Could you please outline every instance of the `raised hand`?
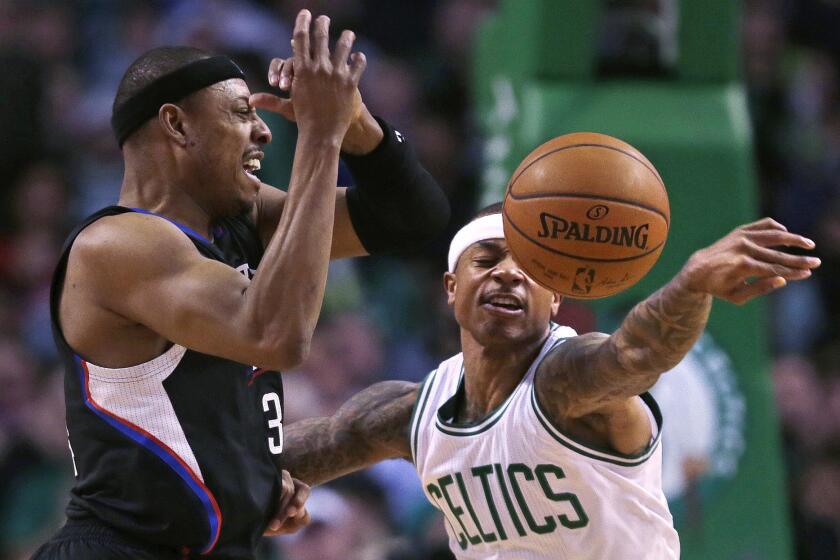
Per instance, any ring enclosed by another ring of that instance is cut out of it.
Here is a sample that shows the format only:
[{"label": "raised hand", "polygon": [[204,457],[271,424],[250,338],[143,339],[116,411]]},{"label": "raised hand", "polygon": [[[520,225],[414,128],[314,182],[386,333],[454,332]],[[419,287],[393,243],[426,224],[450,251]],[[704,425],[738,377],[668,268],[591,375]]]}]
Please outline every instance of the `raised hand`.
[{"label": "raised hand", "polygon": [[685,288],[710,295],[740,305],[783,286],[789,281],[801,280],[810,277],[811,270],[820,266],[820,260],[814,257],[795,255],[781,251],[774,247],[796,247],[810,251],[815,245],[812,241],[802,236],[788,232],[785,226],[769,218],[765,218],[756,222],[739,227],[712,245],[695,253],[680,272]]},{"label": "raised hand", "polygon": [[350,53],[356,36],[352,31],[343,31],[331,55],[329,51],[329,17],[321,15],[312,24],[309,10],[301,10],[297,17],[292,39],[293,59],[273,59],[269,69],[269,83],[291,92],[291,99],[283,99],[272,94],[260,93],[251,96],[250,103],[255,107],[274,111],[298,123],[299,133],[316,135],[325,138],[336,138],[341,141],[353,121],[358,118],[363,106],[358,91],[358,84],[366,65],[364,53]]}]

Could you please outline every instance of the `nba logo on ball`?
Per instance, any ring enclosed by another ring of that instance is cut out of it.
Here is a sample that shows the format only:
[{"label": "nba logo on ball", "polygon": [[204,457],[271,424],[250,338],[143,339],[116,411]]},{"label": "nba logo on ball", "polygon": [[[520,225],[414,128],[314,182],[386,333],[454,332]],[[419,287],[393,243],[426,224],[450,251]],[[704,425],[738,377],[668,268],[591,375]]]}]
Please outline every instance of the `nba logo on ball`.
[{"label": "nba logo on ball", "polygon": [[525,272],[538,283],[551,290],[573,298],[594,299],[614,294],[635,284],[652,268],[662,251],[668,234],[670,215],[668,197],[660,175],[644,155],[627,143],[606,135],[594,133],[575,133],[558,137],[538,147],[525,158],[514,173],[507,188],[503,210],[504,232],[510,251]]},{"label": "nba logo on ball", "polygon": [[596,271],[593,269],[583,267],[577,269],[572,286],[572,292],[579,293],[585,295],[589,294],[591,290],[595,277]]}]

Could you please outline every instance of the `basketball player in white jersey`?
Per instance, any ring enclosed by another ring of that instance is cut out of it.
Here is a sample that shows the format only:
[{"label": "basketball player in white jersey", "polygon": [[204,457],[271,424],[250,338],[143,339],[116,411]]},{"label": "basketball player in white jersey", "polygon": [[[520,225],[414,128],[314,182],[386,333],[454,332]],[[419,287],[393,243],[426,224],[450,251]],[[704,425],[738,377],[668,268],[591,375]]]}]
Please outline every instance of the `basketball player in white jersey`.
[{"label": "basketball player in white jersey", "polygon": [[315,485],[383,459],[401,457],[414,462],[429,501],[444,514],[451,548],[458,559],[567,559],[584,560],[670,559],[679,557],[679,542],[661,487],[661,414],[648,389],[683,358],[704,329],[714,297],[741,304],[793,281],[808,278],[819,259],[780,252],[773,247],[786,246],[812,250],[814,243],[768,218],[739,228],[693,256],[671,282],[632,309],[615,334],[590,333],[577,337],[572,329],[551,324],[562,298],[531,281],[512,259],[504,239],[499,205],[462,228],[452,241],[444,286],[460,329],[463,352],[441,363],[420,385],[393,380],[376,384],[356,395],[332,417],[305,420],[290,426],[286,433],[286,464],[291,474]]}]

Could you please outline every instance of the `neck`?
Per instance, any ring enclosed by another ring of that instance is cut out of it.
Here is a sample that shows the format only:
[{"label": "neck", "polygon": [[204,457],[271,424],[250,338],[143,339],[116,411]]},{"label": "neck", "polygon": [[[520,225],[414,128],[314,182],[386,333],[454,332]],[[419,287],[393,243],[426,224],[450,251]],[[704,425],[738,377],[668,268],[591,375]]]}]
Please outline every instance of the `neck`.
[{"label": "neck", "polygon": [[179,179],[178,169],[171,157],[161,154],[129,152],[125,151],[125,172],[118,204],[125,207],[144,209],[163,216],[192,229],[207,238],[211,237],[210,233],[212,220],[209,212],[199,204],[197,200],[189,194],[189,188],[185,181]]},{"label": "neck", "polygon": [[462,328],[461,338],[464,362],[465,399],[462,408],[458,413],[459,421],[468,423],[483,418],[500,405],[509,397],[524,377],[543,344],[546,333],[533,340],[505,346],[483,345],[472,337],[470,333]]}]

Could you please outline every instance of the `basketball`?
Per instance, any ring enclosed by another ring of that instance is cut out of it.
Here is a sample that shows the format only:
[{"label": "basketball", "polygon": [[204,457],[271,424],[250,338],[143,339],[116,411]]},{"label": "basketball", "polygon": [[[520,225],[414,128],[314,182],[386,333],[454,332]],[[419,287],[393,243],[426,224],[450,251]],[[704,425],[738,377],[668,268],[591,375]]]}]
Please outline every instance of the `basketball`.
[{"label": "basketball", "polygon": [[531,152],[515,170],[507,187],[503,208],[504,231],[508,246],[515,260],[530,277],[545,288],[573,298],[596,299],[617,293],[635,284],[651,269],[660,256],[668,234],[670,218],[668,197],[661,177],[649,160],[631,145],[608,135],[586,132],[563,135],[546,142]]}]

